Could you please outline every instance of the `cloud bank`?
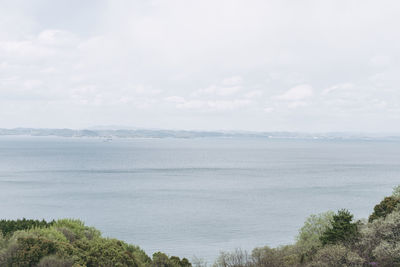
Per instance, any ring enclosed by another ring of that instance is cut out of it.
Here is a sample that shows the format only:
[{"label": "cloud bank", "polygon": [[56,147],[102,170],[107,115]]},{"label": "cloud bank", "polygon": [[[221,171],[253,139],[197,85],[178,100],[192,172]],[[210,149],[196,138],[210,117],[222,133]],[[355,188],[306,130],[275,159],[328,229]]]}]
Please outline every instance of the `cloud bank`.
[{"label": "cloud bank", "polygon": [[59,1],[39,0],[34,3],[30,1],[1,1],[0,8],[0,127],[59,127],[82,128],[94,125],[124,125],[138,127],[215,130],[228,129],[270,131],[343,131],[400,132],[400,76],[399,53],[400,33],[397,28],[400,20],[396,12],[400,6],[399,1],[301,1],[208,1],[159,0],[147,1]]}]

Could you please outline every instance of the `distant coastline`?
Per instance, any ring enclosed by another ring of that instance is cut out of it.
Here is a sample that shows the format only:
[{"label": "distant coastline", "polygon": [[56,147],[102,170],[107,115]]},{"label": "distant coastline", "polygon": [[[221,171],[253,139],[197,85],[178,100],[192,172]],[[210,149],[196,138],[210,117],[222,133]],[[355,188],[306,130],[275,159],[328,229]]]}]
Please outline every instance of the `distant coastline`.
[{"label": "distant coastline", "polygon": [[0,136],[45,136],[68,137],[112,138],[211,138],[257,138],[280,139],[293,139],[314,140],[318,139],[327,140],[383,140],[400,141],[400,134],[384,134],[362,133],[336,133],[332,132],[324,133],[279,132],[265,132],[243,131],[207,131],[185,130],[150,129],[114,129],[96,128],[90,129],[46,128],[0,128]]}]

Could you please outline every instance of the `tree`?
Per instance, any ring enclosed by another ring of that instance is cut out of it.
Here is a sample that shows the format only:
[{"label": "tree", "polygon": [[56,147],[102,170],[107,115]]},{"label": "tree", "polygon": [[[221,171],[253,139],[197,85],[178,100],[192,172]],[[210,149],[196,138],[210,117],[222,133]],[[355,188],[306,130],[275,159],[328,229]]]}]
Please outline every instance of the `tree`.
[{"label": "tree", "polygon": [[330,211],[323,213],[310,215],[306,220],[303,226],[299,231],[297,238],[297,242],[296,244],[299,248],[301,252],[303,260],[313,255],[318,248],[322,246],[322,242],[321,242],[320,238],[325,231],[332,226],[332,222],[334,214],[335,213]]},{"label": "tree", "polygon": [[392,195],[394,197],[400,198],[400,185],[399,185],[397,186],[396,186],[393,188]]},{"label": "tree", "polygon": [[0,220],[0,233],[1,231],[4,236],[10,235],[16,231],[21,230],[26,230],[34,228],[45,228],[49,227],[55,223],[55,221],[46,222],[45,220],[33,220],[29,219],[22,218],[24,219],[12,220],[3,220],[5,219]]},{"label": "tree", "polygon": [[386,197],[378,204],[374,207],[374,212],[369,216],[369,220],[367,221],[371,222],[376,219],[381,217],[385,218],[388,214],[392,213],[398,207],[400,203],[400,198],[393,196],[389,196],[391,197]]},{"label": "tree", "polygon": [[360,240],[359,245],[357,243],[359,254],[371,262],[378,262],[379,266],[400,266],[400,211],[395,211],[385,217],[376,219],[372,222],[367,224],[361,231],[362,238]]},{"label": "tree", "polygon": [[337,214],[333,215],[332,222],[332,226],[330,227],[321,235],[320,239],[323,245],[330,244],[344,243],[355,242],[358,235],[358,227],[357,223],[352,223],[353,215],[347,210],[343,209],[339,210]]},{"label": "tree", "polygon": [[179,257],[175,256],[168,257],[165,253],[159,252],[157,252],[153,254],[153,259],[152,266],[155,267],[190,267],[192,266],[190,262],[185,258],[181,260]]},{"label": "tree", "polygon": [[314,257],[313,261],[306,266],[313,267],[318,267],[323,266],[327,267],[348,266],[361,267],[365,265],[365,260],[356,253],[350,250],[342,245],[328,245],[318,251]]}]

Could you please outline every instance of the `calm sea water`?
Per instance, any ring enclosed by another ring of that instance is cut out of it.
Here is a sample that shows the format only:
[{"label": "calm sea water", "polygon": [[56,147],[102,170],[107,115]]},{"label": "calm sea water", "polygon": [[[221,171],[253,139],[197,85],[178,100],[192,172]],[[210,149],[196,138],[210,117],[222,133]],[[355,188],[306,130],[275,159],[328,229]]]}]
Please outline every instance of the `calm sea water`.
[{"label": "calm sea water", "polygon": [[107,236],[115,237],[140,246],[149,254],[159,250],[167,253],[190,258],[194,255],[212,262],[221,250],[230,250],[236,248],[250,249],[266,245],[274,246],[291,243],[308,214],[347,208],[359,218],[368,216],[376,203],[391,192],[392,187],[400,183],[400,143],[376,141],[301,141],[257,139],[145,139],[115,140],[107,142],[97,139],[83,139],[40,137],[0,137],[0,217],[10,219],[23,217],[53,219],[69,217],[82,219],[89,225],[97,227]]}]

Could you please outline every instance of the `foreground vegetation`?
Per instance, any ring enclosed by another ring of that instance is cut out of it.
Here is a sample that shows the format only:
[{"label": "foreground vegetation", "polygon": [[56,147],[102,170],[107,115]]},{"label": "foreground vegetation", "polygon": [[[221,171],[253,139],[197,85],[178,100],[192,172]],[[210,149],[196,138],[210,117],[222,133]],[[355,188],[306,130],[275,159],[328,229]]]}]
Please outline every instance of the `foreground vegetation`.
[{"label": "foreground vegetation", "polygon": [[190,263],[186,258],[181,259],[173,256],[169,257],[165,254],[160,252],[154,253],[151,259],[143,250],[137,247],[116,239],[103,238],[98,230],[92,227],[88,227],[78,220],[65,219],[51,222],[21,219],[23,220],[0,220],[0,266],[21,267],[31,267],[35,266],[42,267],[120,267],[124,266],[145,267],[191,267]]},{"label": "foreground vegetation", "polygon": [[[303,266],[307,267],[320,266],[400,266],[400,186],[395,188],[392,195],[384,198],[381,203],[376,205],[373,212],[367,220],[353,221],[353,215],[348,211],[343,209],[335,213],[330,211],[325,213],[310,216],[300,230],[295,244],[274,248],[267,247],[257,248],[250,253],[238,249],[233,252],[222,252],[214,264],[214,267],[268,267]],[[88,227],[78,220],[66,219],[48,222],[44,221],[21,219],[23,220],[0,220],[0,266],[59,267],[123,266],[146,267],[189,267],[193,265],[186,259],[167,255],[160,252],[154,253],[151,258],[137,246],[131,245],[119,240],[102,237],[99,231],[92,227]],[[206,265],[200,260],[194,259],[193,263],[194,267],[202,267]]]},{"label": "foreground vegetation", "polygon": [[266,267],[305,266],[309,267],[326,266],[374,266],[387,267],[400,266],[400,185],[393,190],[393,195],[384,198],[381,203],[376,205],[373,212],[367,220],[354,221],[351,213],[346,210],[340,210],[336,213],[330,212],[310,216],[300,230],[295,244],[273,248],[268,247],[256,248],[250,254],[245,251],[239,250],[221,253],[213,267]]}]

